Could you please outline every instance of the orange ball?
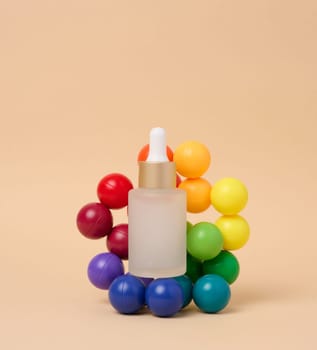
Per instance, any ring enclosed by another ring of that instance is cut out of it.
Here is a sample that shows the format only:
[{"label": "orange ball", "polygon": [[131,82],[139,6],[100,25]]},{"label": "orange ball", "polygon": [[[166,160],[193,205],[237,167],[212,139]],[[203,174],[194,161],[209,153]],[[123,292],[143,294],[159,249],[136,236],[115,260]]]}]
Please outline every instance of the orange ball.
[{"label": "orange ball", "polygon": [[[149,144],[144,145],[142,148],[139,152],[137,160],[140,161],[146,161],[149,153]],[[166,146],[166,153],[169,160],[169,161],[173,161],[173,153],[172,149],[168,146]]]},{"label": "orange ball", "polygon": [[198,142],[194,141],[188,141],[178,146],[174,153],[174,161],[176,164],[176,169],[179,174],[185,177],[190,178],[197,178],[202,176],[207,170],[210,164],[211,160],[210,153],[206,146]]},{"label": "orange ball", "polygon": [[193,213],[198,213],[208,209],[211,203],[210,200],[210,195],[211,187],[210,183],[206,180],[202,178],[196,178],[194,179],[186,179],[180,183],[179,188],[185,190],[187,194],[187,211]]}]

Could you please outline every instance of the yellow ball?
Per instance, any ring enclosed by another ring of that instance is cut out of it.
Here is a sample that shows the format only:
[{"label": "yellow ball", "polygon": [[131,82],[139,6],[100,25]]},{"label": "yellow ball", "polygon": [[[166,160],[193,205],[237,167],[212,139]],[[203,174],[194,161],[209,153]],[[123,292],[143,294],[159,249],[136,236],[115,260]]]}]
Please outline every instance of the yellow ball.
[{"label": "yellow ball", "polygon": [[176,169],[179,174],[185,177],[190,178],[197,178],[203,175],[207,170],[210,164],[211,160],[210,152],[207,147],[200,143],[195,141],[189,141],[182,144],[177,147],[174,153],[173,159],[176,164]]},{"label": "yellow ball", "polygon": [[211,202],[215,209],[222,214],[227,215],[234,215],[238,213],[246,206],[248,199],[248,193],[246,188],[244,184],[240,180],[233,178],[224,178],[214,183],[211,193]]},{"label": "yellow ball", "polygon": [[210,195],[211,187],[210,183],[206,180],[202,178],[197,178],[195,179],[186,179],[179,184],[178,188],[185,190],[187,194],[187,211],[193,213],[198,213],[203,211],[207,209],[210,205]]},{"label": "yellow ball", "polygon": [[239,249],[245,245],[249,238],[250,230],[248,222],[242,217],[238,215],[231,216],[222,216],[218,218],[215,224],[221,232],[224,240],[223,249],[226,250],[234,250]]}]

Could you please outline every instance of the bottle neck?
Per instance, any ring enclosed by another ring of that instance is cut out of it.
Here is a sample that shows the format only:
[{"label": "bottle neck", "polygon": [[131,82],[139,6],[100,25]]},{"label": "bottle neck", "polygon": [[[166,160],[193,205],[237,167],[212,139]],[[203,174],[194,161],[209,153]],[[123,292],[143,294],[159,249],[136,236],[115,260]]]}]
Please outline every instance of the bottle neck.
[{"label": "bottle neck", "polygon": [[176,167],[174,162],[149,162],[139,162],[139,188],[160,189],[172,189],[176,188]]}]

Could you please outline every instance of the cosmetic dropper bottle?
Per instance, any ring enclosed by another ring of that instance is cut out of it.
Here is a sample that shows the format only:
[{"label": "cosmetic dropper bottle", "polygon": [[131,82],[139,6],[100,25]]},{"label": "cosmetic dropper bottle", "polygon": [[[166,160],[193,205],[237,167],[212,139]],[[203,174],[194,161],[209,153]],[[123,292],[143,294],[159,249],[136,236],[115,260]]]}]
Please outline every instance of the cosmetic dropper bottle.
[{"label": "cosmetic dropper bottle", "polygon": [[139,162],[139,188],[129,191],[128,214],[129,236],[129,272],[135,276],[156,278],[165,277],[172,277],[184,274],[186,270],[186,191],[176,188],[176,170],[175,163],[168,160],[166,153],[166,137],[164,128],[153,128],[150,133],[150,141],[149,154],[146,161]]}]

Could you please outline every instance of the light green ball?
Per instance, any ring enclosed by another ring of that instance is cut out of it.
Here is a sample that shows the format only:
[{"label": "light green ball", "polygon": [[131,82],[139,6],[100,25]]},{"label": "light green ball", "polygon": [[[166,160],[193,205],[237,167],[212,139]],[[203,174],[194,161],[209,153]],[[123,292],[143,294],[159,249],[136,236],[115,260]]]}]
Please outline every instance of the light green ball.
[{"label": "light green ball", "polygon": [[211,259],[215,257],[219,254],[223,247],[223,238],[221,233],[219,229],[214,224],[206,222],[200,222],[192,227],[189,231],[187,237],[187,249],[190,254],[194,257],[202,261]]}]

